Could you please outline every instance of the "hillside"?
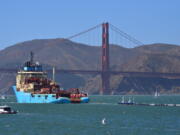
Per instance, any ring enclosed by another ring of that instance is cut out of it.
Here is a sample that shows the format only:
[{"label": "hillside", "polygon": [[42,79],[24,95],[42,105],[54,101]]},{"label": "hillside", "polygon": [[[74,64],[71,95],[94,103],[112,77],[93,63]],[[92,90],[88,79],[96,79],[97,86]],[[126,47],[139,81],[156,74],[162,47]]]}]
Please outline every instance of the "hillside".
[{"label": "hillside", "polygon": [[[58,69],[71,69],[96,70],[101,68],[101,63],[100,59],[101,53],[101,47],[94,46],[90,46],[73,42],[68,40],[60,39],[39,39],[37,40],[28,41],[16,44],[5,49],[0,51],[0,68],[20,68],[23,63],[29,58],[29,52],[32,51],[35,53],[35,59],[44,65],[46,69],[54,66]],[[180,72],[180,55],[178,52],[180,51],[180,47],[176,45],[162,44],[153,44],[149,45],[146,45],[130,49],[115,45],[111,45],[110,50],[111,70],[135,71],[147,71],[170,72]],[[152,79],[148,78],[124,78],[121,76],[111,76],[111,87],[115,93],[124,93],[122,94],[130,93],[145,94],[149,94],[153,93],[156,86],[161,86],[162,93],[179,93],[178,79],[171,80],[169,79],[156,78]],[[56,75],[57,80],[62,86],[66,88],[73,87],[77,87],[84,88],[90,93],[97,94],[100,87],[100,76],[86,75],[60,74]],[[1,73],[0,76],[1,85],[0,87],[2,94],[3,92],[10,93],[9,88],[15,81],[15,74],[7,74]],[[171,82],[168,86],[164,84]]]}]

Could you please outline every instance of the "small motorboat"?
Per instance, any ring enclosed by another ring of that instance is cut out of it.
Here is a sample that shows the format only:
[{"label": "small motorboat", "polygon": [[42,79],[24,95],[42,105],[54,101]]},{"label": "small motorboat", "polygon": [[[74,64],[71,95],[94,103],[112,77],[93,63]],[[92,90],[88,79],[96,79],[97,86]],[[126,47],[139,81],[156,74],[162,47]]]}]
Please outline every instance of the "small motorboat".
[{"label": "small motorboat", "polygon": [[134,105],[135,104],[134,100],[134,96],[133,99],[132,101],[130,97],[129,97],[128,101],[125,101],[125,99],[123,95],[121,102],[118,102],[118,104],[125,105]]},{"label": "small motorboat", "polygon": [[18,112],[13,110],[9,107],[9,106],[0,106],[0,114],[16,114]]}]

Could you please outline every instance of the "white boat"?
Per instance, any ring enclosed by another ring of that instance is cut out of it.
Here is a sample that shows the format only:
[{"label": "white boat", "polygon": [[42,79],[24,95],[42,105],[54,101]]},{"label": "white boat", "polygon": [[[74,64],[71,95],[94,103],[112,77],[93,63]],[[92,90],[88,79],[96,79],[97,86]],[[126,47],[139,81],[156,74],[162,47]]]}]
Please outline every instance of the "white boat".
[{"label": "white boat", "polygon": [[16,114],[18,112],[13,110],[9,107],[9,106],[0,106],[0,114]]},{"label": "white boat", "polygon": [[160,95],[156,89],[156,91],[154,95],[156,97],[160,96]]},{"label": "white boat", "polygon": [[129,96],[128,103],[132,103],[131,98]]},{"label": "white boat", "polygon": [[158,91],[158,87],[156,87],[156,90],[154,96],[155,97],[161,96],[160,95]]},{"label": "white boat", "polygon": [[125,100],[123,95],[121,102],[121,103],[125,103]]}]

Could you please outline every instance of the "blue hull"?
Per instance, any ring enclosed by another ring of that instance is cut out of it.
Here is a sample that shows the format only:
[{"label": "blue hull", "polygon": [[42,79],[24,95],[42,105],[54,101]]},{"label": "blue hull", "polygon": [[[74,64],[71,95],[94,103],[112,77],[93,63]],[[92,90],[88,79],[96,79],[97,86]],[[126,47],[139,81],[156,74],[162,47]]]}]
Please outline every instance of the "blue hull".
[{"label": "blue hull", "polygon": [[[17,102],[20,103],[69,103],[71,102],[69,98],[65,97],[59,97],[57,99],[55,94],[35,94],[27,93],[19,91],[17,91],[16,86],[12,86],[14,92],[16,96]],[[81,103],[87,103],[89,102],[89,98],[87,97],[81,97]]]},{"label": "blue hull", "polygon": [[81,103],[88,103],[90,101],[89,97],[81,97]]},{"label": "blue hull", "polygon": [[16,98],[18,103],[70,103],[70,99],[65,97],[60,97],[56,98],[55,94],[35,94],[27,93],[19,91],[17,91],[16,86],[14,86],[12,87],[14,92],[15,92]]}]

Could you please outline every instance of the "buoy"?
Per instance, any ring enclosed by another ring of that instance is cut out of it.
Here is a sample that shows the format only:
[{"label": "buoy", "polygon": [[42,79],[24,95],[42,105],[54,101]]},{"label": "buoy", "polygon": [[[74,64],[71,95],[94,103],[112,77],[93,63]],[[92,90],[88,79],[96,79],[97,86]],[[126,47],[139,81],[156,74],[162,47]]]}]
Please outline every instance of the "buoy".
[{"label": "buoy", "polygon": [[106,123],[106,119],[104,117],[101,122],[104,126]]}]

